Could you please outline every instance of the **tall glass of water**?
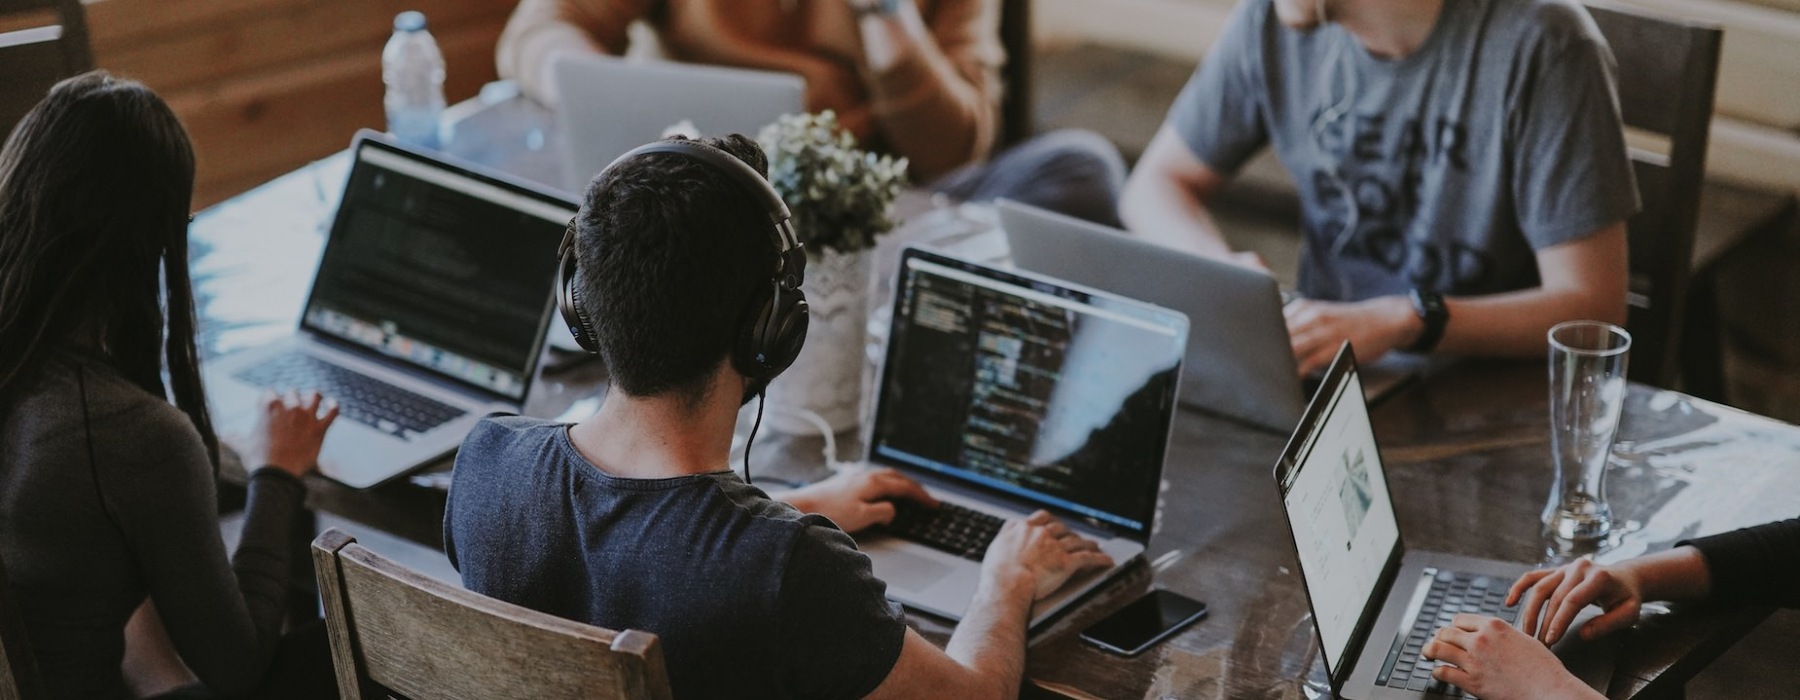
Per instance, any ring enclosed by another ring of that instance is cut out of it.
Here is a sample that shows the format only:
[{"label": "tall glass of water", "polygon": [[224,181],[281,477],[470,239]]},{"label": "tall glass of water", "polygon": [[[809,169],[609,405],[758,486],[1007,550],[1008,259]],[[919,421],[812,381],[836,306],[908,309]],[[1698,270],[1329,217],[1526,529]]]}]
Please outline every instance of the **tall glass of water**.
[{"label": "tall glass of water", "polygon": [[1631,335],[1619,326],[1599,321],[1571,321],[1555,325],[1549,332],[1549,388],[1551,432],[1555,477],[1543,517],[1546,532],[1560,541],[1583,543],[1605,538],[1611,531],[1611,511],[1604,494],[1604,475],[1627,392],[1626,371]]}]

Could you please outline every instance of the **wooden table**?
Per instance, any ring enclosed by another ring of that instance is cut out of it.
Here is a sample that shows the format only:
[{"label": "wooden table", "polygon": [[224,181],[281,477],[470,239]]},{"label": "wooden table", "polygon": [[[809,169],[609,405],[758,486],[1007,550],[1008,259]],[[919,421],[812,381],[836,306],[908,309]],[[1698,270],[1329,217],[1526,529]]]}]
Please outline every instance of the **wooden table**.
[{"label": "wooden table", "polygon": [[[1287,438],[1218,416],[1183,409],[1174,427],[1158,530],[1144,561],[1033,638],[1027,673],[1040,689],[1078,698],[1301,698],[1328,691],[1305,596],[1270,471]],[[1545,560],[1537,523],[1551,480],[1545,369],[1541,363],[1464,362],[1431,375],[1375,408],[1373,418],[1408,546],[1527,562]],[[1668,548],[1679,539],[1785,518],[1800,510],[1800,428],[1671,392],[1633,385],[1609,471],[1609,491],[1622,533],[1602,561]],[[205,351],[219,352],[270,339],[293,328],[347,164],[341,153],[204,212],[193,229]],[[1610,694],[1614,698],[1665,696],[1767,616],[1768,610],[1728,604],[1709,606],[1651,606],[1638,630],[1628,633]],[[548,114],[503,95],[491,105],[460,106],[450,152],[530,178],[557,183]],[[1154,584],[1209,602],[1210,617],[1135,659],[1122,659],[1080,644],[1073,634]],[[312,506],[434,548],[440,547],[444,492],[402,480],[361,492],[315,477],[308,481]],[[551,417],[603,389],[604,378],[592,362],[541,378],[525,411]],[[819,438],[774,437],[758,440],[757,464],[780,464],[769,475],[799,482],[824,475]],[[929,637],[942,642],[952,627],[944,621],[915,613],[910,621]],[[992,258],[994,238],[972,235],[951,242]],[[839,458],[856,457],[853,434],[840,438]],[[888,260],[896,243],[889,242],[877,260]],[[916,227],[903,235],[930,238]]]}]

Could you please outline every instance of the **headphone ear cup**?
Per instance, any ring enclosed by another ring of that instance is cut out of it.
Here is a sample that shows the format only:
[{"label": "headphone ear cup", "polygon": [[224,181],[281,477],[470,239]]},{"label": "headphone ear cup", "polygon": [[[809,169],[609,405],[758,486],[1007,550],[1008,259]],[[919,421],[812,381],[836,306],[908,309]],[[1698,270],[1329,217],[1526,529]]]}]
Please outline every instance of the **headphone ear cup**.
[{"label": "headphone ear cup", "polygon": [[771,372],[769,379],[783,372],[795,362],[803,349],[810,322],[810,308],[802,290],[782,290],[774,307],[776,317],[773,323],[774,333],[765,340],[766,362]]},{"label": "headphone ear cup", "polygon": [[580,347],[590,353],[599,353],[597,334],[586,314],[581,296],[580,276],[573,248],[565,238],[565,248],[560,260],[557,272],[556,298],[561,318]]}]

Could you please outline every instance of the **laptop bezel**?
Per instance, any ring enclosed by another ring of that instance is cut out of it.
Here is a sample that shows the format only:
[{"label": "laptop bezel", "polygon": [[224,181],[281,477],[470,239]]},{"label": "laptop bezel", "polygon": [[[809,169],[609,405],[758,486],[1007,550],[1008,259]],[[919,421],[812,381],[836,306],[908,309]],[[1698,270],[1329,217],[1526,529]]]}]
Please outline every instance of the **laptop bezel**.
[{"label": "laptop bezel", "polygon": [[[1175,417],[1181,411],[1177,395],[1185,360],[1185,346],[1189,329],[1187,316],[1181,312],[1025,271],[999,269],[957,257],[924,246],[910,245],[904,249],[894,272],[891,320],[874,389],[876,393],[864,442],[864,461],[968,489],[1009,502],[1047,510],[1078,521],[1089,527],[1146,544],[1154,528],[1160,504],[1158,499],[1165,470]],[[1050,503],[1044,503],[953,474],[944,474],[902,461],[883,457],[877,453],[877,433],[886,409],[886,387],[894,363],[888,361],[893,349],[892,341],[897,325],[905,320],[901,311],[904,302],[907,264],[916,258],[973,274],[1005,284],[1029,288],[1032,283],[1048,285],[1085,295],[1090,299],[1104,299],[1148,310],[1166,319],[1176,330],[1183,348],[1176,356],[1175,372],[1168,393],[1162,398],[1165,418],[1154,464],[1155,474],[1147,490],[1148,512],[1143,514],[1141,528],[1131,528]]]},{"label": "laptop bezel", "polygon": [[[334,240],[346,224],[344,203],[360,167],[364,167],[364,148],[373,148],[435,168],[449,170],[458,175],[570,210],[571,217],[579,210],[579,202],[556,190],[475,164],[438,151],[430,151],[397,142],[385,134],[368,129],[359,129],[350,144],[351,164],[346,175],[319,260],[322,269]],[[430,368],[402,360],[313,328],[307,318],[307,310],[312,308],[321,271],[315,268],[298,321],[298,332],[309,340],[346,351],[389,368],[445,385],[466,394],[515,406],[524,406],[535,387],[554,310],[553,284],[547,290],[523,379],[524,388],[517,398]],[[554,241],[548,249],[555,251]]]},{"label": "laptop bezel", "polygon": [[[1319,615],[1311,588],[1299,559],[1300,551],[1294,524],[1285,503],[1287,489],[1304,456],[1308,456],[1319,431],[1333,404],[1333,400],[1358,373],[1356,360],[1350,343],[1345,341],[1307,406],[1304,416],[1291,436],[1273,470],[1282,515],[1288,526],[1289,541],[1293,546],[1297,565],[1301,566],[1299,577],[1306,595],[1315,639],[1318,643],[1334,694],[1340,695],[1362,655],[1370,634],[1389,598],[1400,571],[1405,551],[1404,536],[1397,526],[1394,543],[1356,624],[1353,627],[1341,660],[1327,658],[1323,636],[1318,624]],[[1370,441],[1375,445],[1374,459],[1388,494],[1393,493],[1385,464],[1381,462],[1380,447],[1371,429]],[[1366,410],[1367,402],[1360,389],[1353,398],[1363,402]]]}]

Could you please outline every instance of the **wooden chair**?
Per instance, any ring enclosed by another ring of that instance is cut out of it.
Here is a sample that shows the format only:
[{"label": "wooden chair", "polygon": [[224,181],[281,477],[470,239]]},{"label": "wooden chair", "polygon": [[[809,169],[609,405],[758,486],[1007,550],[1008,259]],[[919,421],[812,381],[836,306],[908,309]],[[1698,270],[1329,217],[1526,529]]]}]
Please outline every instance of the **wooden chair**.
[{"label": "wooden chair", "polygon": [[313,541],[313,554],[324,604],[340,692],[345,700],[378,700],[393,694],[415,700],[485,700],[504,697],[666,700],[672,697],[658,637],[642,631],[615,632],[545,614],[476,594],[420,575],[358,545],[353,537],[333,527]]},{"label": "wooden chair", "polygon": [[1004,84],[999,129],[996,151],[1016,144],[1029,138],[1034,130],[1032,108],[1034,96],[1032,74],[1033,47],[1031,25],[1031,0],[1002,0],[999,34],[1007,59],[1001,70]]},{"label": "wooden chair", "polygon": [[22,117],[43,98],[57,81],[93,69],[93,64],[84,10],[79,0],[0,0],[0,66],[5,66],[0,72],[0,134],[8,134]]},{"label": "wooden chair", "polygon": [[0,700],[35,700],[48,697],[38,677],[35,658],[31,651],[20,616],[12,599],[4,562],[0,560]]},{"label": "wooden chair", "polygon": [[1588,9],[1617,59],[1621,115],[1626,126],[1668,138],[1668,154],[1631,149],[1643,210],[1626,224],[1630,250],[1630,304],[1628,326],[1634,338],[1630,370],[1631,379],[1669,388],[1675,379],[1700,199],[1723,32],[1718,27],[1653,15],[1614,4],[1589,4]]}]

